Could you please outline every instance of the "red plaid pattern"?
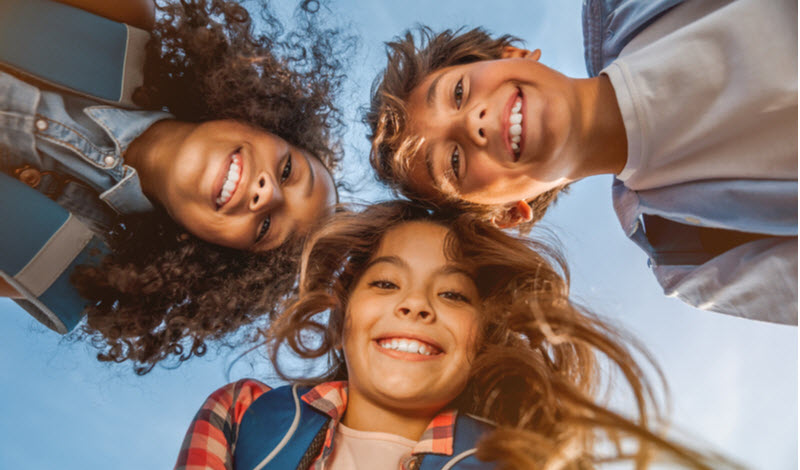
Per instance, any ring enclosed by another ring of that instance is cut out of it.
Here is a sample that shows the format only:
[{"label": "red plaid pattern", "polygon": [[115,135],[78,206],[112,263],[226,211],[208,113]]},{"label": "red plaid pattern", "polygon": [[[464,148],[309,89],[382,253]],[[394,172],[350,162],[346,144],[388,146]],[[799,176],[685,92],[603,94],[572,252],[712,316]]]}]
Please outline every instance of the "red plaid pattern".
[{"label": "red plaid pattern", "polygon": [[[186,434],[175,468],[183,470],[217,469],[222,470],[229,470],[233,468],[233,453],[235,449],[239,426],[245,411],[256,399],[271,388],[263,383],[250,379],[244,379],[219,389],[210,396],[195,417]],[[312,465],[313,469],[319,469],[331,454],[336,428],[346,409],[347,403],[347,382],[327,382],[313,388],[300,398],[306,403],[331,417],[324,445],[320,455]],[[433,419],[412,451],[412,456],[424,453],[452,455],[454,430],[456,415],[456,410],[446,410]]]},{"label": "red plaid pattern", "polygon": [[229,470],[233,468],[233,452],[237,441],[239,425],[246,409],[261,395],[272,388],[256,380],[246,379],[225,386],[212,393],[195,416],[185,436],[175,468],[183,470],[202,470],[206,469]]}]

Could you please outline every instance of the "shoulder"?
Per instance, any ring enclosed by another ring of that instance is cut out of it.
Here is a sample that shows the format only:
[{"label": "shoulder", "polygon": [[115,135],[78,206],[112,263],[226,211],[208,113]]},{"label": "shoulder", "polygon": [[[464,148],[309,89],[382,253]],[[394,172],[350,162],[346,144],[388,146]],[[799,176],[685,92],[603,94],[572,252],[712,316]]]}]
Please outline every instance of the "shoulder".
[{"label": "shoulder", "polygon": [[263,394],[271,390],[271,387],[255,379],[241,379],[241,380],[228,384],[214,391],[208,398],[201,409],[212,411],[218,415],[232,415],[234,421],[240,421],[243,413],[249,406]]},{"label": "shoulder", "polygon": [[238,440],[239,426],[245,412],[255,400],[272,388],[256,380],[244,379],[219,388],[207,398],[190,425],[183,442],[175,468],[179,469],[196,468],[197,462],[202,462],[203,468],[218,469],[229,469],[233,458],[233,451]]},{"label": "shoulder", "polygon": [[155,22],[155,4],[154,0],[131,0],[112,2],[105,0],[58,0],[59,2],[73,6],[112,20],[128,24],[148,31],[153,29]]}]

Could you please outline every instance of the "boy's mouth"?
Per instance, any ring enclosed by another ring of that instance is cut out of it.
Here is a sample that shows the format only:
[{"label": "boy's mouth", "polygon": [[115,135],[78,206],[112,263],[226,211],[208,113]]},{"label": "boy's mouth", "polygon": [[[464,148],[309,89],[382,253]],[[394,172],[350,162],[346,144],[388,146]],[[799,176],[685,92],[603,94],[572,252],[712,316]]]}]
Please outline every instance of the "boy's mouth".
[{"label": "boy's mouth", "polygon": [[523,127],[524,121],[523,110],[523,97],[521,91],[517,89],[517,93],[513,95],[506,107],[504,127],[505,132],[504,139],[508,150],[514,162],[518,161],[522,152],[524,142],[523,139]]},{"label": "boy's mouth", "polygon": [[436,345],[418,339],[405,337],[386,337],[374,340],[380,348],[391,351],[426,356],[436,356],[444,352]]},{"label": "boy's mouth", "polygon": [[217,179],[212,196],[217,209],[221,208],[227,204],[232,198],[239,186],[242,174],[242,159],[238,150],[233,153],[225,163]]}]

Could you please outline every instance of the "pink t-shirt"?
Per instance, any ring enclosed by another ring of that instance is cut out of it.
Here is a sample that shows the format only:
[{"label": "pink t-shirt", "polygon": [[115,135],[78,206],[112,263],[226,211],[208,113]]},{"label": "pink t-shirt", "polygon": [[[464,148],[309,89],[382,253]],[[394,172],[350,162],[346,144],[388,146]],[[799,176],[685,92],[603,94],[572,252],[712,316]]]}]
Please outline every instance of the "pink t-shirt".
[{"label": "pink t-shirt", "polygon": [[397,435],[387,433],[358,431],[339,423],[336,430],[336,434],[334,439],[333,452],[326,466],[327,470],[397,470],[402,468],[401,464],[410,454],[417,442]]}]

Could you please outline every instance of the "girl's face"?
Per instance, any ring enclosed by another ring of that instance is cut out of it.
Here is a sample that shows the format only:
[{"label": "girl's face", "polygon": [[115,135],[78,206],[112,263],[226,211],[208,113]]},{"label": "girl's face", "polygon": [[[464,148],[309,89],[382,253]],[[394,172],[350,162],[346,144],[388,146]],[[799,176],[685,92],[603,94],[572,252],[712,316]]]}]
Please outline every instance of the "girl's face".
[{"label": "girl's face", "polygon": [[155,190],[156,196],[175,220],[196,236],[209,242],[242,250],[263,251],[278,247],[290,237],[305,233],[316,220],[332,213],[336,195],[333,179],[321,161],[302,149],[294,147],[278,136],[235,121],[211,121],[200,124],[182,141],[175,154],[170,156],[161,185]]},{"label": "girl's face", "polygon": [[478,292],[469,272],[462,266],[447,259],[444,252],[444,242],[448,229],[430,222],[408,222],[393,228],[386,232],[376,252],[350,295],[343,338],[343,346],[348,370],[351,401],[358,399],[387,410],[434,414],[456,398],[466,385],[475,351],[479,325]]}]

